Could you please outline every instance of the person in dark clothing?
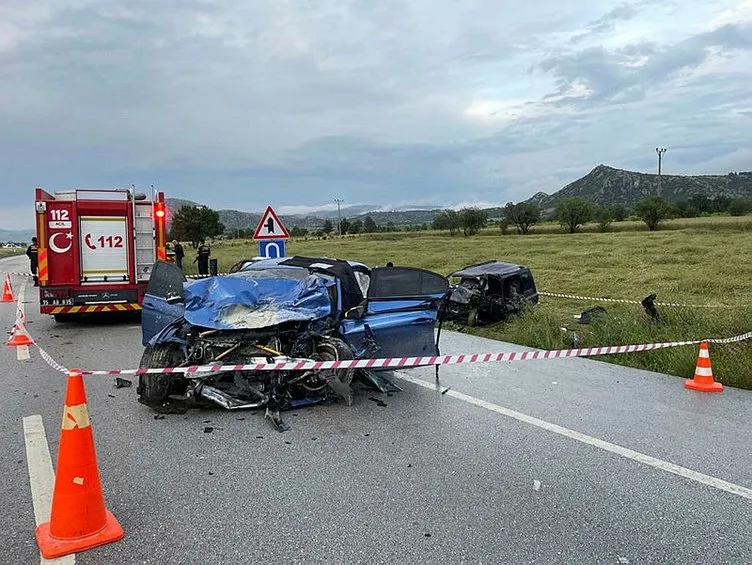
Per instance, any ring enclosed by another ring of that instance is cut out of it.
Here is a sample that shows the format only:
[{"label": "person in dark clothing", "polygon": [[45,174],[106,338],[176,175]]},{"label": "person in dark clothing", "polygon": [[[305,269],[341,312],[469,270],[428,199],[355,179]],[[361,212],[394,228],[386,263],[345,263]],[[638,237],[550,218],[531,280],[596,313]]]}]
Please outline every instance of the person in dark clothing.
[{"label": "person in dark clothing", "polygon": [[182,261],[184,257],[184,250],[181,244],[177,240],[173,240],[172,245],[173,243],[174,256],[176,265],[182,270],[183,268]]},{"label": "person in dark clothing", "polygon": [[198,267],[199,275],[209,275],[209,258],[211,254],[210,248],[202,240],[197,250],[196,259],[195,257],[194,262],[198,262]]},{"label": "person in dark clothing", "polygon": [[28,256],[30,263],[30,269],[33,276],[34,286],[38,286],[38,278],[37,274],[38,262],[38,254],[37,237],[32,237],[32,243],[27,247],[26,254]]}]

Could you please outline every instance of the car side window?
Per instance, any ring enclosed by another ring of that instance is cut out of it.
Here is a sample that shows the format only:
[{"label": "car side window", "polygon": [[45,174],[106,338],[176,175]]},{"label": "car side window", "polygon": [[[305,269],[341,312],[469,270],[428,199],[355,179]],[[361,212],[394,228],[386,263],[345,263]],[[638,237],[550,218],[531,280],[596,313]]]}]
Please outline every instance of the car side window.
[{"label": "car side window", "polygon": [[179,297],[184,298],[184,289],[183,284],[186,280],[184,273],[175,264],[158,261],[155,265],[149,280],[147,288],[147,294],[167,300],[169,298]]},{"label": "car side window", "polygon": [[368,291],[368,299],[374,299],[424,297],[446,293],[449,287],[449,282],[444,276],[427,270],[410,267],[380,267],[372,269]]}]

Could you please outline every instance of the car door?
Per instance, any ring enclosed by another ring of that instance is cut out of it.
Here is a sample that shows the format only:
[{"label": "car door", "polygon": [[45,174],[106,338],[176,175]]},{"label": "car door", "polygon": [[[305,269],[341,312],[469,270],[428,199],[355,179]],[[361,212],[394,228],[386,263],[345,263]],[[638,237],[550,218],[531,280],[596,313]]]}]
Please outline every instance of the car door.
[{"label": "car door", "polygon": [[438,354],[434,336],[434,329],[441,300],[448,290],[449,282],[444,276],[427,270],[410,267],[379,267],[371,270],[366,301],[357,312],[347,314],[341,325],[341,331],[345,340],[361,355],[367,350],[369,336],[375,341],[379,348],[372,356],[381,358],[392,357],[430,356]]},{"label": "car door", "polygon": [[154,266],[142,305],[142,342],[145,347],[153,337],[166,326],[184,315],[184,284],[186,278],[182,270],[172,263],[158,261]]}]

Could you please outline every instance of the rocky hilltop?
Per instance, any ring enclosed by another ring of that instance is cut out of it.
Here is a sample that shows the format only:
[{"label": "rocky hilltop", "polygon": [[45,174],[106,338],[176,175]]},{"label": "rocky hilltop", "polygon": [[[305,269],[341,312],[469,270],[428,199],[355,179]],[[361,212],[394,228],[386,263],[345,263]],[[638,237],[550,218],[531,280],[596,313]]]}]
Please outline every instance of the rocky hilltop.
[{"label": "rocky hilltop", "polygon": [[730,173],[726,175],[708,175],[696,176],[662,175],[660,191],[658,175],[642,173],[614,168],[600,164],[585,176],[567,185],[560,190],[550,195],[542,192],[535,194],[529,201],[536,202],[544,209],[551,209],[559,199],[575,197],[585,198],[597,204],[608,206],[620,205],[631,207],[645,197],[659,195],[668,201],[675,202],[687,199],[695,195],[702,195],[712,198],[724,195],[734,198],[752,199],[752,172]]}]

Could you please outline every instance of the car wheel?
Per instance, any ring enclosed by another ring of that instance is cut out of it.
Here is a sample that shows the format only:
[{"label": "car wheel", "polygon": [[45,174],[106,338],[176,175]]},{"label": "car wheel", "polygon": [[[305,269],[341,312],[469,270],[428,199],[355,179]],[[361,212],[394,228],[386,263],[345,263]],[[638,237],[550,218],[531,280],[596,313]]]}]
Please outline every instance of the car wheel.
[{"label": "car wheel", "polygon": [[[354,360],[354,355],[352,349],[342,339],[330,337],[320,343],[317,348],[319,353],[318,357],[323,360],[339,361],[340,360]],[[338,369],[331,372],[335,373],[339,381],[345,383],[351,383],[355,373],[355,369]]]},{"label": "car wheel", "polygon": [[[186,403],[174,402],[170,399],[170,395],[183,394],[187,386],[187,380],[179,374],[145,373],[139,376],[139,382],[137,390],[139,402],[152,408],[156,411],[162,413],[184,413],[187,409]],[[173,344],[162,344],[154,347],[146,346],[139,365],[142,368],[164,368],[175,367],[183,362],[183,355],[180,349]]]},{"label": "car wheel", "polygon": [[474,308],[469,311],[467,321],[468,326],[473,327],[477,326],[478,323],[479,313],[478,309]]},{"label": "car wheel", "polygon": [[[352,402],[352,394],[351,383],[355,374],[355,369],[334,369],[319,371],[316,376],[317,383],[322,383],[324,388],[329,387],[338,395],[345,399],[349,406]],[[319,342],[316,346],[316,352],[313,357],[318,360],[327,361],[334,361],[354,359],[354,355],[351,349],[343,340],[332,337],[327,337]]]}]

